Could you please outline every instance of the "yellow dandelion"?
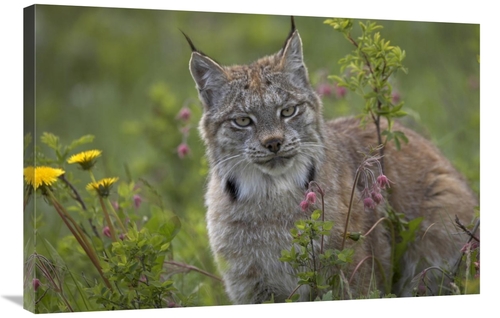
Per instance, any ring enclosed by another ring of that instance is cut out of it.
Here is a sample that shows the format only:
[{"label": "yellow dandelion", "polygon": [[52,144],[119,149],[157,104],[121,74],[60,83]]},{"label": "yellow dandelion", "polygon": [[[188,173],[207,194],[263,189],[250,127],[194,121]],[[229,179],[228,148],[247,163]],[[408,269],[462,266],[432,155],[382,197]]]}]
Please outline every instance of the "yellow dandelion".
[{"label": "yellow dandelion", "polygon": [[96,182],[92,182],[87,185],[86,188],[89,191],[96,191],[98,195],[102,197],[106,197],[109,196],[109,193],[112,186],[118,179],[119,178],[116,177],[112,178],[105,178]]},{"label": "yellow dandelion", "polygon": [[53,184],[57,179],[61,175],[66,172],[62,169],[43,166],[36,167],[30,166],[25,168],[24,168],[23,172],[25,180],[27,184],[32,186],[35,190],[41,186],[49,186]]},{"label": "yellow dandelion", "polygon": [[74,155],[70,157],[67,161],[69,164],[78,163],[83,170],[90,170],[95,164],[95,159],[101,155],[102,151],[100,150],[89,150]]}]

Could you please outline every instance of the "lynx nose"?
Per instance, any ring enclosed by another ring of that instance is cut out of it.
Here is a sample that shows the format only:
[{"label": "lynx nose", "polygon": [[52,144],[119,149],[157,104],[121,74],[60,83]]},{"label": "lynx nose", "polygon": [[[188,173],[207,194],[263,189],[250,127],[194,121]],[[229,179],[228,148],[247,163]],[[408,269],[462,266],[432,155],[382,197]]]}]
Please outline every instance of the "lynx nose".
[{"label": "lynx nose", "polygon": [[274,139],[267,140],[265,141],[264,146],[266,148],[270,151],[274,153],[276,153],[279,151],[283,141],[281,140],[283,139],[276,138],[272,138]]}]

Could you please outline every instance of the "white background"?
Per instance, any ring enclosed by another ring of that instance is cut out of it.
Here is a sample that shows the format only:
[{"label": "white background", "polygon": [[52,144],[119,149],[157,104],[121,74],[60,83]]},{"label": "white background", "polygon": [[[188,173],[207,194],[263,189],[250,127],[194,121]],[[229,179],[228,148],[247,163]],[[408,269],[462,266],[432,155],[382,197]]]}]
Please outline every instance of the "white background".
[{"label": "white background", "polygon": [[[42,4],[118,7],[221,12],[238,12],[306,16],[337,17],[469,23],[480,24],[481,34],[481,194],[482,238],[481,269],[481,295],[375,300],[326,302],[322,303],[245,306],[208,307],[135,311],[57,314],[57,317],[131,317],[144,314],[150,317],[183,317],[214,316],[221,317],[250,316],[309,317],[433,317],[437,316],[458,317],[491,317],[488,305],[493,304],[493,312],[498,313],[498,291],[500,283],[497,264],[499,251],[496,236],[499,232],[498,211],[494,200],[498,198],[496,158],[499,146],[498,109],[500,103],[496,97],[500,85],[499,45],[498,9],[491,0],[462,1],[423,0],[417,1],[356,0],[350,1],[325,1],[309,0],[305,3],[287,1],[285,5],[273,4],[269,1],[255,0],[249,1],[191,0],[161,3],[161,1],[101,1],[49,1]],[[0,41],[0,128],[1,132],[0,163],[0,245],[0,316],[5,317],[24,317],[32,314],[22,309],[23,259],[22,228],[22,191],[23,185],[22,172],[23,56],[23,8],[35,4],[27,1],[5,1],[0,9],[1,36]]]}]

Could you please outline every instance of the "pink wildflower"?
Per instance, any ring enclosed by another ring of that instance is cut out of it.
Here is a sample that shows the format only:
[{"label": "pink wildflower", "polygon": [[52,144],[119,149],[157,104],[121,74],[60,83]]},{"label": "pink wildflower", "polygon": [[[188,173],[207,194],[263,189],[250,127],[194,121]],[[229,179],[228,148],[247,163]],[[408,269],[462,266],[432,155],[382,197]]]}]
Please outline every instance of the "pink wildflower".
[{"label": "pink wildflower", "polygon": [[106,237],[111,237],[111,232],[109,227],[107,226],[105,226],[102,231],[103,235],[108,236]]},{"label": "pink wildflower", "polygon": [[304,211],[306,211],[307,210],[309,206],[309,202],[307,200],[303,200],[300,204],[301,209]]},{"label": "pink wildflower", "polygon": [[136,195],[133,196],[133,199],[135,208],[139,208],[142,202],[142,200],[141,196],[136,194]]},{"label": "pink wildflower", "polygon": [[344,98],[347,93],[347,91],[346,87],[335,85],[335,94],[338,99],[340,99]]},{"label": "pink wildflower", "polygon": [[393,92],[391,96],[392,102],[394,104],[398,104],[400,102],[401,98],[400,94],[397,92]]},{"label": "pink wildflower", "polygon": [[321,83],[317,88],[317,93],[321,96],[330,96],[332,93],[332,86],[326,83]]},{"label": "pink wildflower", "polygon": [[181,159],[185,157],[190,151],[190,150],[187,144],[183,143],[181,143],[177,148],[178,155]]},{"label": "pink wildflower", "polygon": [[188,121],[190,119],[191,113],[190,109],[186,107],[183,107],[179,112],[177,116],[177,118],[184,121]]},{"label": "pink wildflower", "polygon": [[173,308],[178,307],[180,306],[173,301],[169,301],[167,304],[168,309],[169,308]]},{"label": "pink wildflower", "polygon": [[308,192],[306,196],[306,199],[309,203],[314,204],[316,201],[316,193],[314,192]]},{"label": "pink wildflower", "polygon": [[477,241],[473,241],[469,244],[471,244],[471,250],[474,250],[478,248],[479,247],[479,243]]},{"label": "pink wildflower", "polygon": [[470,243],[466,243],[461,249],[460,251],[461,253],[465,253],[469,251],[470,251],[471,245]]},{"label": "pink wildflower", "polygon": [[375,190],[371,192],[371,197],[376,204],[380,204],[383,200],[383,197],[381,193],[377,191],[376,192]]},{"label": "pink wildflower", "polygon": [[376,206],[376,204],[374,200],[370,197],[366,197],[363,201],[364,207],[368,209],[374,209]]},{"label": "pink wildflower", "polygon": [[33,287],[35,291],[35,293],[41,284],[40,280],[36,278],[34,278],[32,282],[33,286]]},{"label": "pink wildflower", "polygon": [[382,174],[377,177],[377,182],[380,188],[382,189],[389,188],[390,186],[391,181],[384,175]]}]

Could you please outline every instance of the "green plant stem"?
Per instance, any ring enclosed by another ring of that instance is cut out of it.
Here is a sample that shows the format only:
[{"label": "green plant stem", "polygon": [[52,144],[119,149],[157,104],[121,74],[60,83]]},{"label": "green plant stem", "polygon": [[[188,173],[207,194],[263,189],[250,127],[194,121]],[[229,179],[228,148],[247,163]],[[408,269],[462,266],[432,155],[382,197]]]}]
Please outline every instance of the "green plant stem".
[{"label": "green plant stem", "polygon": [[349,221],[352,208],[353,201],[356,188],[361,172],[359,168],[356,170],[356,174],[354,182],[352,187],[349,205],[346,220],[342,242],[340,250],[343,250],[345,245],[346,237],[347,239]]},{"label": "green plant stem", "polygon": [[[377,115],[375,120],[374,118],[374,123],[376,127],[377,136],[378,144],[380,145],[379,150],[380,159],[379,160],[381,168],[381,173],[385,175],[384,162],[384,153],[385,143],[382,142],[382,140],[380,128],[380,115]],[[380,101],[378,101],[378,107],[380,110],[381,105]]]},{"label": "green plant stem", "polygon": [[394,263],[395,255],[396,237],[393,223],[388,219],[387,219],[391,233],[391,256],[390,275],[390,279],[387,283],[386,288],[387,291],[390,291],[392,284],[392,283],[394,276],[394,269],[395,265]]},{"label": "green plant stem", "polygon": [[[41,271],[42,275],[48,280],[50,285],[55,292],[59,295],[67,307],[69,311],[74,312],[74,310],[69,302],[66,297],[63,291],[63,284],[58,272],[52,263],[46,258],[40,254],[36,254],[35,264],[37,268]],[[37,301],[37,302],[41,300],[45,293]],[[46,265],[46,264],[48,264],[48,269]]]},{"label": "green plant stem", "polygon": [[100,202],[105,218],[106,222],[110,230],[112,240],[115,242],[117,241],[116,233],[112,222],[108,213],[102,197],[100,195],[99,198]]},{"label": "green plant stem", "polygon": [[316,260],[315,253],[314,240],[313,242],[314,231],[312,230],[310,240],[312,257],[314,276],[314,283],[312,293],[313,291],[316,296],[318,294],[317,287],[317,278],[318,274],[316,266]]},{"label": "green plant stem", "polygon": [[385,220],[386,221],[388,222],[391,232],[391,254],[390,258],[391,260],[390,271],[389,276],[390,274],[390,280],[388,281],[385,280],[385,275],[381,269],[381,271],[384,276],[384,280],[386,283],[386,292],[389,293],[391,288],[393,276],[394,274],[394,258],[395,250],[394,252],[395,246],[395,234],[393,225],[390,219],[386,217],[381,217],[363,236],[367,236],[375,229],[378,224]]},{"label": "green plant stem", "polygon": [[[462,252],[455,263],[455,264],[451,272],[451,276],[454,278],[456,277],[459,267],[461,263],[462,257],[463,256],[465,252]],[[472,234],[476,234],[475,233],[479,227],[480,221],[480,219],[477,219],[475,224],[474,227],[470,233]],[[469,243],[473,240],[473,236],[469,236],[467,243]]]},{"label": "green plant stem", "polygon": [[369,235],[376,227],[379,223],[385,220],[389,220],[386,217],[382,217],[363,235],[365,237]]},{"label": "green plant stem", "polygon": [[[319,193],[321,194],[322,208],[322,221],[324,225],[325,215],[325,209],[323,193]],[[322,233],[321,237],[320,254],[323,254],[324,248],[324,236]]]},{"label": "green plant stem", "polygon": [[[378,259],[373,257],[374,256],[370,255],[364,258],[358,263],[353,271],[349,280],[349,284],[351,284],[351,283],[354,278],[355,274],[358,270],[361,265],[366,261],[371,258],[374,260],[377,265],[378,268],[384,282],[387,285],[386,277],[382,265]],[[387,286],[386,288],[386,293],[390,292],[390,290],[387,290]]]},{"label": "green plant stem", "polygon": [[90,177],[92,181],[92,182],[96,182],[96,180],[92,171],[90,170],[88,170],[90,175]]},{"label": "green plant stem", "polygon": [[65,178],[65,174],[63,174],[57,178],[59,178],[61,180],[70,188],[74,195],[74,199],[81,205],[82,209],[86,211],[87,209],[85,204],[76,188]]},{"label": "green plant stem", "polygon": [[32,187],[29,187],[28,190],[25,191],[25,198],[23,204],[23,211],[25,211],[25,209],[30,199],[33,192]]},{"label": "green plant stem", "polygon": [[76,223],[72,218],[59,203],[50,190],[47,190],[48,195],[52,202],[54,207],[67,227],[71,232],[80,245],[84,250],[91,261],[96,268],[103,279],[106,285],[110,289],[112,289],[111,285],[106,277],[105,277],[96,254],[92,248],[91,248],[86,236],[81,233],[81,231]]},{"label": "green plant stem", "polygon": [[291,293],[288,297],[287,299],[291,299],[291,298],[297,291],[302,285],[298,285]]},{"label": "green plant stem", "polygon": [[[74,195],[74,199],[79,203],[84,211],[87,211],[87,208],[84,202],[76,188],[65,178],[65,174],[59,176],[60,181],[61,180],[70,188]],[[94,234],[98,237],[99,237],[99,235],[97,230],[93,223],[91,218],[88,218],[88,221],[91,228]]]},{"label": "green plant stem", "polygon": [[115,218],[120,226],[124,234],[128,233],[124,225],[113,207],[109,199],[109,197],[107,200],[108,206],[113,214]]},{"label": "green plant stem", "polygon": [[43,264],[45,263],[35,260],[36,266],[41,273],[49,282],[55,292],[58,293],[61,291],[59,284],[57,284],[49,269]]},{"label": "green plant stem", "polygon": [[210,273],[200,269],[196,267],[191,265],[178,262],[174,261],[165,261],[164,264],[172,265],[187,269],[189,271],[195,271],[206,276],[207,276],[220,282],[222,282],[222,279]]},{"label": "green plant stem", "polygon": [[59,214],[68,228],[72,233],[75,238],[82,247],[91,261],[94,265],[103,279],[106,285],[109,289],[112,289],[111,285],[106,277],[105,277],[96,254],[95,253],[84,241],[86,241],[87,240],[85,236],[79,234],[78,231],[69,224],[63,212],[59,211],[60,207],[59,205],[59,207],[55,209],[57,210]]},{"label": "green plant stem", "polygon": [[[376,127],[377,136],[378,144],[383,146],[379,148],[379,154],[381,157],[380,161],[381,165],[382,173],[384,173],[383,157],[384,153],[383,149],[385,145],[382,141],[381,133],[380,128],[380,116],[378,113],[375,117],[372,112],[372,119]],[[360,50],[361,55],[362,55],[366,65],[368,68],[371,75],[373,79],[377,79],[376,77],[369,59],[363,51],[359,48],[359,44],[353,39],[349,32],[346,37],[356,48]],[[382,105],[380,101],[381,100],[377,100],[377,107],[380,111]],[[392,72],[390,72],[386,77],[381,80],[385,83],[388,80],[389,76]],[[384,58],[384,65],[382,73],[385,73],[386,62]],[[374,92],[378,93],[378,87],[372,87]]]}]

